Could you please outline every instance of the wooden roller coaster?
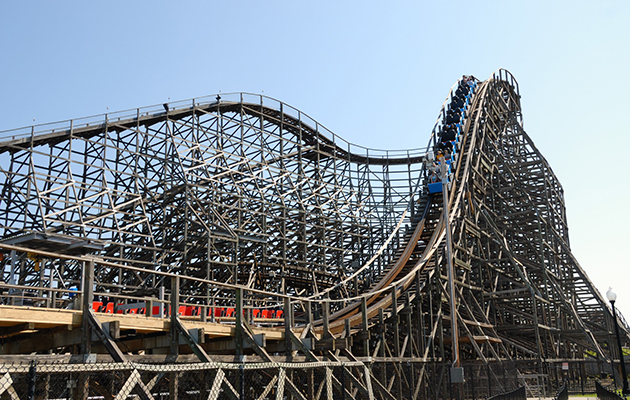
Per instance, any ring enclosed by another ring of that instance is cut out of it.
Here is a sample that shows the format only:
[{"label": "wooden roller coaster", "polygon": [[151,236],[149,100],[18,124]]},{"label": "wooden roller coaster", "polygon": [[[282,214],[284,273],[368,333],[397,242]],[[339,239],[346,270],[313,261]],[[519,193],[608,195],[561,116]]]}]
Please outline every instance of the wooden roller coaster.
[{"label": "wooden roller coaster", "polygon": [[[345,141],[300,111],[268,97],[241,93],[190,100],[76,120],[0,132],[1,187],[0,246],[2,271],[0,317],[1,357],[3,364],[49,360],[68,362],[68,355],[94,355],[100,362],[171,363],[302,363],[306,367],[347,362],[348,389],[328,372],[329,393],[356,398],[408,399],[444,397],[454,389],[460,397],[511,389],[505,370],[521,381],[536,375],[549,385],[563,373],[567,379],[584,379],[588,362],[602,370],[619,358],[612,331],[613,313],[571,253],[562,186],[523,128],[518,84],[510,73],[501,69],[485,81],[458,81],[448,93],[426,147],[399,151],[367,149]],[[255,398],[264,398],[286,381],[293,398],[317,398],[325,394],[302,389],[298,380],[279,372]],[[446,146],[452,151],[438,191],[428,189],[430,173],[447,161],[433,155]],[[484,384],[464,383],[455,376],[463,372],[465,377],[482,376]],[[149,386],[138,385],[141,398],[155,398]],[[456,129],[455,139],[442,142],[445,129]],[[625,340],[629,339],[626,321],[618,314]],[[214,379],[228,379],[213,371]],[[456,113],[457,123],[446,123]]]}]

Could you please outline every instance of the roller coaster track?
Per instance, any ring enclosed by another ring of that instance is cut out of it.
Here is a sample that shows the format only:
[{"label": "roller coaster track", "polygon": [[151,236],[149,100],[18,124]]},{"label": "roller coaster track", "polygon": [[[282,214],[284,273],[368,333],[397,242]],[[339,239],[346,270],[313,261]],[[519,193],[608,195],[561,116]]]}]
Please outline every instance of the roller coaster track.
[{"label": "roller coaster track", "polygon": [[[470,176],[474,169],[472,164],[478,138],[474,133],[480,130],[483,123],[481,116],[487,88],[493,81],[489,81],[483,84],[472,106],[472,112],[464,124],[461,155],[456,164],[453,183],[450,192],[451,204],[450,208],[455,211],[451,214],[452,224],[458,217],[461,218],[462,208],[469,194],[467,186],[476,184],[470,180]],[[403,251],[399,251],[400,258],[393,262],[387,272],[377,284],[373,285],[371,289],[366,295],[369,299],[368,304],[377,300],[381,300],[367,312],[370,317],[375,316],[375,311],[382,308],[391,307],[391,298],[384,297],[381,289],[391,284],[392,281],[398,278],[400,282],[410,282],[409,269],[402,268],[407,263],[412,252],[418,248],[418,242],[427,243],[429,237],[441,235],[444,224],[442,220],[439,224],[434,224],[434,229],[425,232],[424,240],[419,240],[425,224],[423,219],[416,227],[413,235],[409,236]],[[584,333],[585,337],[599,354],[605,354],[587,325],[593,323],[593,315],[592,308],[580,303],[577,307],[571,304],[563,298],[562,289],[556,284],[554,288],[561,299],[563,304],[574,319],[576,323]],[[576,263],[576,273],[583,291],[588,291],[598,302],[601,307],[606,308],[605,303],[601,296],[570,252],[567,244],[563,239],[560,245],[569,254],[572,262]],[[342,320],[356,313],[358,307],[356,303],[345,308],[331,317]],[[528,285],[534,296],[543,296],[541,292],[532,281],[527,278],[525,271],[521,270],[520,276]],[[426,281],[434,269],[424,266],[419,268],[423,273],[423,279],[416,284],[426,288]],[[434,252],[435,248],[431,246],[423,246],[421,251]],[[382,295],[368,297],[375,291]],[[339,326],[342,324],[333,322],[331,326]],[[554,230],[554,236],[559,237],[558,232]],[[356,317],[353,326],[358,324]],[[475,203],[469,203],[471,209]],[[492,229],[499,231],[494,225]],[[434,243],[442,239],[430,241]],[[417,265],[413,271],[419,270]],[[403,290],[409,286],[403,286]],[[487,221],[492,224],[491,219]]]},{"label": "roller coaster track", "polygon": [[[381,398],[418,398],[443,392],[449,365],[456,355],[477,374],[484,365],[487,382],[501,387],[499,373],[488,366],[493,363],[547,376],[551,365],[566,362],[577,372],[586,359],[602,364],[620,357],[613,343],[611,310],[570,251],[562,186],[522,126],[518,83],[508,71],[500,70],[465,94],[465,105],[455,107],[456,93],[468,83],[456,82],[444,102],[426,148],[397,151],[367,149],[345,141],[302,112],[268,97],[246,94],[226,94],[53,124],[0,132],[0,208],[0,241],[4,314],[49,310],[61,319],[56,323],[1,320],[2,355],[68,350],[80,345],[62,326],[75,323],[74,311],[58,312],[70,302],[73,290],[88,299],[92,286],[96,295],[113,298],[120,312],[142,309],[152,318],[96,312],[80,311],[83,330],[95,329],[105,351],[116,360],[126,359],[111,338],[99,331],[99,319],[119,319],[125,334],[117,339],[131,353],[148,350],[156,353],[190,351],[203,362],[219,356],[253,354],[264,362],[301,356],[311,362],[348,360],[379,364],[369,374]],[[447,123],[447,111],[461,107],[446,193],[429,191],[426,184]],[[170,319],[169,332],[146,311],[158,303],[158,317]],[[447,274],[449,259],[454,267],[454,297],[449,294]],[[361,391],[369,384],[362,372],[352,376]],[[191,339],[191,327],[202,330],[203,341]],[[177,309],[187,307],[181,317],[163,310]],[[629,340],[627,323],[620,315],[625,340]],[[57,340],[54,346],[40,339],[49,334]],[[401,362],[413,363],[407,378]],[[89,349],[89,339],[82,338],[82,350]],[[178,345],[184,335],[187,350]],[[452,236],[447,247],[447,225]]]}]

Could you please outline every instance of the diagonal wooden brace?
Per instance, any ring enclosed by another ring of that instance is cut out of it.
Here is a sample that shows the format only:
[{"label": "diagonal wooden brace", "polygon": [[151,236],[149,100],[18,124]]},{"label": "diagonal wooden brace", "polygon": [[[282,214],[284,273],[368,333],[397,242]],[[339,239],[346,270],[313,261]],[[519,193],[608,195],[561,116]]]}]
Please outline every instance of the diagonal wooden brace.
[{"label": "diagonal wooden brace", "polygon": [[210,358],[203,348],[195,341],[188,331],[184,326],[179,317],[176,317],[171,320],[175,325],[175,329],[178,330],[195,355],[203,362],[211,362]]}]

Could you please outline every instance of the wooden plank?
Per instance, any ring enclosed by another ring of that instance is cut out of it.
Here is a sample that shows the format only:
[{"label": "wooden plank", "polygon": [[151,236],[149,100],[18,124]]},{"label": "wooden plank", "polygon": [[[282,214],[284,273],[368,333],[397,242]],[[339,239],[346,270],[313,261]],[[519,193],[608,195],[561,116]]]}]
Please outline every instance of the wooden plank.
[{"label": "wooden plank", "polygon": [[48,328],[61,325],[72,325],[78,327],[81,323],[81,312],[77,310],[55,309],[49,309],[33,307],[25,307],[0,305],[0,326],[10,326],[18,324],[31,322],[35,324],[35,328]]}]

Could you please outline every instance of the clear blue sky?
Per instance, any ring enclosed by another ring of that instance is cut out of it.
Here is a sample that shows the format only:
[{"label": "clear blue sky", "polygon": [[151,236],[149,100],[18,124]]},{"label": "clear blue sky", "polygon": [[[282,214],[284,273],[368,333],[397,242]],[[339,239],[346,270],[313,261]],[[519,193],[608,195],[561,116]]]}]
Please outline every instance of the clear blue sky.
[{"label": "clear blue sky", "polygon": [[266,94],[300,109],[348,141],[372,147],[394,149],[425,146],[440,107],[451,85],[464,73],[486,79],[498,68],[510,69],[520,84],[525,129],[554,169],[564,187],[572,248],[580,263],[603,293],[610,284],[618,293],[618,306],[630,319],[630,262],[627,255],[630,244],[629,177],[624,150],[630,137],[627,121],[630,51],[630,4],[627,0],[605,1],[395,1],[345,1],[341,2],[257,1],[16,1],[0,0],[0,130],[73,118],[191,98],[222,92],[245,91]]}]

